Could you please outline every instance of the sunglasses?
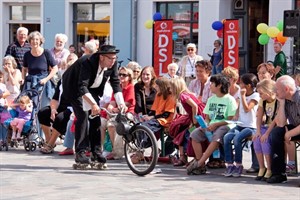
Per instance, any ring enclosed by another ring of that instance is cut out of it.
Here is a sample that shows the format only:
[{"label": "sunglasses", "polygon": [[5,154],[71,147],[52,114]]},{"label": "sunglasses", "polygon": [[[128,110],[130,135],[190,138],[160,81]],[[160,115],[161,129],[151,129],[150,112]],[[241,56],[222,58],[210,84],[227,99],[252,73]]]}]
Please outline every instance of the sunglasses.
[{"label": "sunglasses", "polygon": [[188,51],[194,51],[194,49],[192,48],[188,49],[186,50]]},{"label": "sunglasses", "polygon": [[127,74],[119,73],[118,76],[123,77],[128,77],[130,75]]},{"label": "sunglasses", "polygon": [[134,73],[139,73],[141,71],[133,70]]}]

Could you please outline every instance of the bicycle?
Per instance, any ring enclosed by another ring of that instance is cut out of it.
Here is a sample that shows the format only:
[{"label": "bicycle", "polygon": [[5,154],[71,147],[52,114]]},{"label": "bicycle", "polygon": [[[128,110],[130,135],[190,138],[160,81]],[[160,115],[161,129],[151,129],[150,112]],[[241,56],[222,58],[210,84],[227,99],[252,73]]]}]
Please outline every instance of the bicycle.
[{"label": "bicycle", "polygon": [[122,111],[119,113],[112,113],[104,108],[100,108],[103,110],[111,117],[113,118],[112,123],[115,125],[117,134],[121,136],[124,142],[124,151],[125,157],[127,164],[131,171],[137,175],[142,176],[146,175],[152,172],[156,165],[158,160],[158,150],[157,141],[153,132],[147,127],[143,125],[136,119],[132,113],[123,113]]}]

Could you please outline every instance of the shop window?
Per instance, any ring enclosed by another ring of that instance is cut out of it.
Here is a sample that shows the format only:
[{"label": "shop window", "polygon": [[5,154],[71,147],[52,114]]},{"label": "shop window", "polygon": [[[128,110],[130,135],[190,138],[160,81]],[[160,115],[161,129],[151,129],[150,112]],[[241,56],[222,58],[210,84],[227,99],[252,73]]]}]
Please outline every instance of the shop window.
[{"label": "shop window", "polygon": [[161,13],[163,19],[173,19],[173,33],[177,33],[178,36],[176,40],[173,40],[173,55],[180,57],[185,54],[186,54],[185,47],[187,43],[192,42],[196,44],[198,43],[198,20],[199,18],[198,3],[194,2],[186,2],[182,3],[172,2],[158,2],[157,5],[157,11]]},{"label": "shop window", "polygon": [[90,40],[95,39],[99,40],[99,45],[107,44],[109,43],[110,33],[110,3],[92,3],[90,4],[74,4],[74,11],[75,9],[74,16],[74,32],[75,36],[74,39],[74,43],[77,47],[78,54],[82,54],[82,47],[84,43]]}]

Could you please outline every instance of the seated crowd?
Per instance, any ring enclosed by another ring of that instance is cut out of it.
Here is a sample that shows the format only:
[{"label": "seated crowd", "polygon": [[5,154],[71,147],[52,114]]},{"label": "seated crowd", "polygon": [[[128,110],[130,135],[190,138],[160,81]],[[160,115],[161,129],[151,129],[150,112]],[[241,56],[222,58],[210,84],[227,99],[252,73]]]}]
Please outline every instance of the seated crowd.
[{"label": "seated crowd", "polygon": [[[224,177],[240,177],[243,173],[243,149],[246,142],[251,142],[252,156],[252,167],[257,173],[256,180],[263,180],[269,183],[279,183],[287,180],[286,173],[295,171],[295,145],[293,140],[300,139],[300,120],[299,116],[300,108],[299,73],[294,79],[287,75],[282,76],[275,81],[275,70],[273,64],[263,63],[257,67],[258,74],[247,73],[239,77],[238,69],[228,66],[219,74],[211,75],[212,67],[210,61],[200,60],[195,62],[195,76],[190,77],[188,81],[175,73],[183,70],[175,63],[171,63],[168,67],[169,72],[162,77],[156,77],[153,67],[149,66],[141,67],[137,62],[131,62],[126,66],[119,67],[118,74],[123,96],[127,110],[136,116],[142,124],[148,127],[154,132],[157,139],[161,136],[160,132],[177,123],[179,113],[188,119],[182,132],[176,133],[170,131],[170,135],[174,137],[174,143],[179,150],[179,157],[173,160],[174,167],[185,166],[188,174],[198,175],[206,173],[207,168],[226,167]],[[65,35],[60,34],[55,37],[55,47],[50,51],[44,51],[40,45],[45,41],[39,32],[34,32],[29,35],[29,40],[32,50],[24,56],[24,65],[21,73],[17,66],[15,59],[11,55],[3,58],[3,68],[0,72],[0,101],[1,113],[10,106],[17,106],[17,108],[31,112],[30,106],[25,105],[25,101],[14,104],[13,100],[20,92],[20,83],[29,78],[32,83],[37,78],[47,87],[44,92],[42,107],[38,113],[38,119],[45,137],[45,142],[40,151],[44,154],[53,153],[58,137],[64,135],[64,146],[67,148],[58,155],[74,155],[73,147],[74,141],[74,124],[76,117],[69,102],[62,98],[59,78],[70,65],[77,59],[76,55],[63,48],[67,39]],[[122,139],[118,135],[111,119],[105,112],[101,112],[101,135],[92,139],[101,141],[101,147],[107,159],[120,159],[123,155],[123,148]],[[114,113],[120,112],[110,85],[107,81],[103,95],[100,99],[99,105]],[[11,124],[13,131],[12,140],[19,140],[24,120],[13,120]],[[44,52],[46,59],[42,68],[33,65],[43,61],[34,61],[36,52]],[[6,131],[1,123],[1,144],[6,140]],[[87,54],[95,52],[96,44],[86,43],[86,50],[90,45],[93,50],[84,52]],[[204,118],[205,126],[199,122],[198,116]],[[58,71],[57,82],[51,84]],[[33,45],[35,40],[39,41],[40,46]],[[194,158],[188,163],[188,156]],[[110,149],[106,146],[110,140]],[[50,73],[47,66],[51,66]],[[61,57],[57,56],[61,52]]]}]

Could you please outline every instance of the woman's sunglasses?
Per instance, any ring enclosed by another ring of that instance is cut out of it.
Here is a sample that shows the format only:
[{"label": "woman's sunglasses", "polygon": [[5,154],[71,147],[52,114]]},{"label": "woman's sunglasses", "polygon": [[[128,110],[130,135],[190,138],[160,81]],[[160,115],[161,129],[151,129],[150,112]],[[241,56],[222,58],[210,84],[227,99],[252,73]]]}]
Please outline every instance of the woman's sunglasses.
[{"label": "woman's sunglasses", "polygon": [[123,77],[128,77],[128,74],[119,73],[118,76]]}]

